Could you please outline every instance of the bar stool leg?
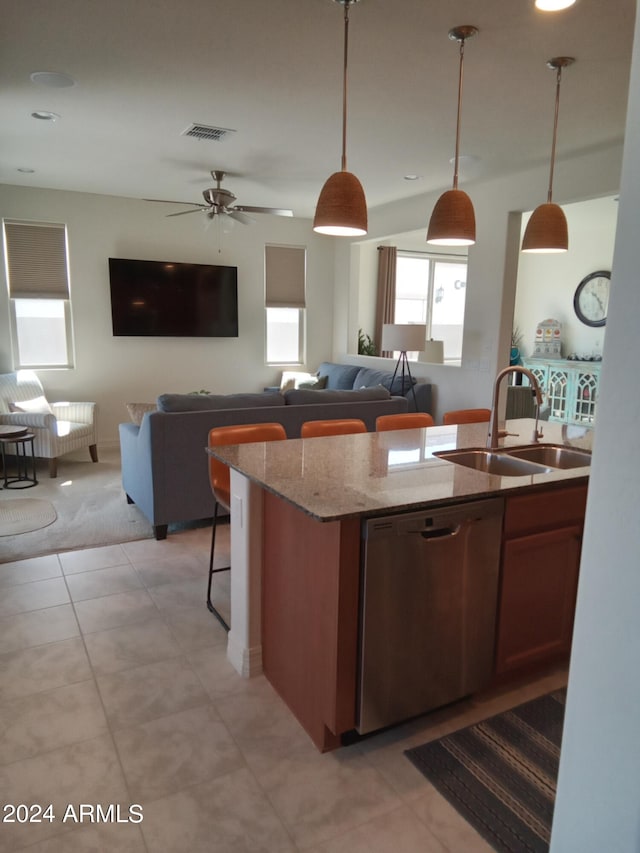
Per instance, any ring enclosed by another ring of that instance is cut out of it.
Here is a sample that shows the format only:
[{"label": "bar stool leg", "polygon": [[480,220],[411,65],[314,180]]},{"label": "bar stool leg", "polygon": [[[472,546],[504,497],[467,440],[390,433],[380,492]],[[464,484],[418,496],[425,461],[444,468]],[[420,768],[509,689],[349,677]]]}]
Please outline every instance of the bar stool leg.
[{"label": "bar stool leg", "polygon": [[212,603],[211,597],[213,574],[223,571],[230,571],[230,566],[213,569],[215,544],[219,503],[216,499],[215,503],[213,519],[210,558],[208,578],[207,595],[207,607],[212,614],[216,617],[224,629],[228,632],[231,629],[229,625]]}]

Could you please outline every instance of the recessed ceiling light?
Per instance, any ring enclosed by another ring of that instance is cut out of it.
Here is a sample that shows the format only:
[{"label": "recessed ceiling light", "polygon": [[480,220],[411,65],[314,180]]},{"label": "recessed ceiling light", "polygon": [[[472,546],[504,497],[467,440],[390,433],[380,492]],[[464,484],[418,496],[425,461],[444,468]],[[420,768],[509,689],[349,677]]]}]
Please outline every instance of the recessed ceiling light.
[{"label": "recessed ceiling light", "polygon": [[576,0],[535,0],[535,7],[543,11],[558,11],[569,7],[575,4]]},{"label": "recessed ceiling light", "polygon": [[35,172],[35,170],[31,168],[23,167],[18,167],[16,171],[27,174],[31,174]]},{"label": "recessed ceiling light", "polygon": [[421,176],[417,174],[406,174],[408,175],[404,175],[404,180],[410,181],[414,181],[419,180]]},{"label": "recessed ceiling light", "polygon": [[33,118],[45,121],[55,121],[60,118],[60,115],[49,111],[37,111],[30,113]]},{"label": "recessed ceiling light", "polygon": [[53,88],[60,88],[71,87],[75,85],[75,80],[70,76],[64,73],[47,71],[37,71],[30,74],[31,81],[37,84]]}]

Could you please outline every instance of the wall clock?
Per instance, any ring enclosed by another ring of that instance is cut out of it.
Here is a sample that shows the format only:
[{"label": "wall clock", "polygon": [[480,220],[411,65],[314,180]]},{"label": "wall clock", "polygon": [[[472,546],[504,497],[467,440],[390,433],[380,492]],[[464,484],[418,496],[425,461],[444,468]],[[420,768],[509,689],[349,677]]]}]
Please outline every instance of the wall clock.
[{"label": "wall clock", "polygon": [[611,275],[610,271],[596,271],[584,277],[577,287],[574,297],[574,310],[581,322],[592,327],[600,327],[605,325],[607,317]]}]

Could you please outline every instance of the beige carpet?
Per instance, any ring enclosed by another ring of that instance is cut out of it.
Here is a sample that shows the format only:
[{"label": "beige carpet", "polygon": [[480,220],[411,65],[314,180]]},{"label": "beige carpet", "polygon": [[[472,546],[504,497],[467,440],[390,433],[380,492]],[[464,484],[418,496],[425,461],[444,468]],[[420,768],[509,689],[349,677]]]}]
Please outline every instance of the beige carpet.
[{"label": "beige carpet", "polygon": [[[81,548],[93,547],[152,537],[152,526],[136,506],[127,504],[121,484],[119,448],[104,449],[98,446],[100,460],[96,465],[90,461],[88,450],[71,453],[59,459],[57,479],[49,479],[47,461],[38,461],[38,485],[31,489],[29,497],[49,501],[54,507],[57,518],[45,528],[0,537],[0,563]],[[0,489],[0,510],[18,499],[15,491]]]},{"label": "beige carpet", "polygon": [[55,509],[49,501],[35,498],[16,498],[0,501],[0,537],[31,532],[45,527],[53,523],[57,517]]}]

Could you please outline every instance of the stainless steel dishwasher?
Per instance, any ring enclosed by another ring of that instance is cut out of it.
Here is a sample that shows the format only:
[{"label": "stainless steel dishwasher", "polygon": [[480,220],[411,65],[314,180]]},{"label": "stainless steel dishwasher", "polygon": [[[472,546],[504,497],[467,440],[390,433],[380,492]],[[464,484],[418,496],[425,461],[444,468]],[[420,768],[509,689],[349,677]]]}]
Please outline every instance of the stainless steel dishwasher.
[{"label": "stainless steel dishwasher", "polygon": [[503,500],[493,498],[427,511],[380,517],[363,522],[363,560],[361,580],[361,629],[359,687],[358,731],[363,734],[445,705],[476,691],[490,681],[493,661],[503,505]]}]

